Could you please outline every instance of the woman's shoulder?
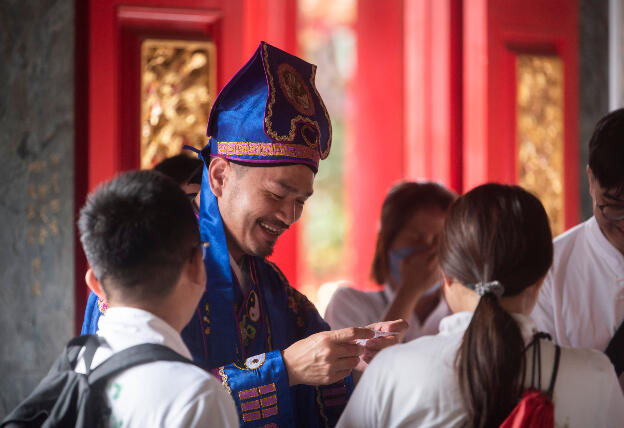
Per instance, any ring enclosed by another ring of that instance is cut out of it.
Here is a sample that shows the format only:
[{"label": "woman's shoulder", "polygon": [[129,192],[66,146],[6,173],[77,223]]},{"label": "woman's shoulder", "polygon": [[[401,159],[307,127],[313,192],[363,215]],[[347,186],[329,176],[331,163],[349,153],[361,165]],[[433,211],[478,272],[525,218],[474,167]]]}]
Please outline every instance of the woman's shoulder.
[{"label": "woman's shoulder", "polygon": [[380,295],[384,290],[370,291],[371,290],[366,291],[355,288],[354,284],[346,282],[339,285],[333,295],[331,299],[343,299],[341,298],[349,299],[356,298],[364,300],[374,300],[381,299]]},{"label": "woman's shoulder", "polygon": [[594,349],[584,348],[561,347],[561,354],[562,362],[564,362],[580,372],[603,372],[611,375],[615,372],[612,364],[608,357],[602,352]]},{"label": "woman's shoulder", "polygon": [[434,371],[439,374],[447,371],[450,373],[454,372],[454,360],[461,341],[461,336],[458,337],[438,334],[430,336],[424,336],[406,343],[396,345],[385,349],[378,354],[374,359],[379,359],[382,364],[389,366],[395,366],[402,367],[409,370],[416,376],[422,376],[424,373]]}]

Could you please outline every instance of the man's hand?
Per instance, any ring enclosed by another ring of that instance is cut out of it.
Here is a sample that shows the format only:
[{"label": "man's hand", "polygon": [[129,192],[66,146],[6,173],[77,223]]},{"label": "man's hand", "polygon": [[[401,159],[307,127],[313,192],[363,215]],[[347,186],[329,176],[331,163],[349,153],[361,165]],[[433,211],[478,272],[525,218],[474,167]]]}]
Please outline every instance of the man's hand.
[{"label": "man's hand", "polygon": [[396,335],[383,336],[372,339],[369,339],[364,347],[364,351],[360,356],[360,360],[358,364],[354,369],[358,371],[364,371],[367,366],[377,354],[381,350],[393,345],[399,343],[408,326],[407,322],[401,319],[398,320],[379,322],[366,326],[367,329],[389,332],[400,333]]},{"label": "man's hand", "polygon": [[283,359],[288,373],[290,385],[302,384],[313,385],[331,384],[348,376],[351,372],[360,362],[360,356],[364,351],[364,347],[357,345],[352,342],[358,339],[371,339],[374,335],[373,331],[367,328],[346,328],[344,329],[320,332],[294,343],[283,351]]}]

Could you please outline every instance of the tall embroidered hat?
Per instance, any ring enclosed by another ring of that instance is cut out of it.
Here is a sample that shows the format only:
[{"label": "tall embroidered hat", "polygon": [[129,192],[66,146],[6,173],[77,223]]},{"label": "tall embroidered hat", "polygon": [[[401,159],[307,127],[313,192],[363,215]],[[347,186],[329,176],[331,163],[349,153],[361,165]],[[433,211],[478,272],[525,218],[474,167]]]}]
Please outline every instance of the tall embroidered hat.
[{"label": "tall embroidered hat", "polygon": [[316,67],[265,42],[261,42],[253,56],[222,90],[212,107],[207,130],[209,143],[202,152],[202,157],[217,156],[248,163],[269,164],[305,164],[317,171],[320,160],[329,156],[332,135],[331,124],[326,108],[315,86]]}]

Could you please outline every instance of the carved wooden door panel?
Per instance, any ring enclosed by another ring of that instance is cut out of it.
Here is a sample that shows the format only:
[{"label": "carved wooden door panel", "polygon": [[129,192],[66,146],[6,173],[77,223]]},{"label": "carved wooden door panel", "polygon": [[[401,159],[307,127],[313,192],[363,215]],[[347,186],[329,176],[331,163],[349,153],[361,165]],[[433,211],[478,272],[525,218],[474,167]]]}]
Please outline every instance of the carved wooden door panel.
[{"label": "carved wooden door panel", "polygon": [[478,0],[464,3],[464,23],[463,92],[464,104],[463,177],[464,191],[487,181],[494,181],[519,184],[533,192],[541,199],[550,217],[554,235],[577,223],[579,215],[578,148],[577,118],[578,114],[578,15],[577,3],[563,0],[530,0],[496,1]]}]

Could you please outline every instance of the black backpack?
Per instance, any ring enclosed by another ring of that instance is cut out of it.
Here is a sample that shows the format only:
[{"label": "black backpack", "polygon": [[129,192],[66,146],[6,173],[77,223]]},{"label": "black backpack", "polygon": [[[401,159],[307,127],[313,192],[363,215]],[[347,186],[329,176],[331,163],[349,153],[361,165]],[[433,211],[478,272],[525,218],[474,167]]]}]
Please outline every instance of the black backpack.
[{"label": "black backpack", "polygon": [[[108,426],[110,413],[104,391],[109,378],[131,367],[155,361],[173,361],[196,364],[164,345],[146,343],[131,347],[114,354],[94,369],[89,369],[96,350],[102,344],[97,335],[86,335],[74,338],[69,342],[48,373],[31,394],[0,423],[0,428],[29,427],[76,427],[95,428]],[[83,374],[74,371],[80,350],[86,346],[84,357],[87,373]]]}]

